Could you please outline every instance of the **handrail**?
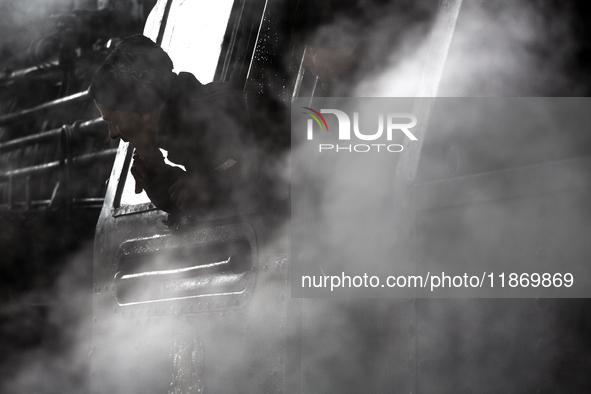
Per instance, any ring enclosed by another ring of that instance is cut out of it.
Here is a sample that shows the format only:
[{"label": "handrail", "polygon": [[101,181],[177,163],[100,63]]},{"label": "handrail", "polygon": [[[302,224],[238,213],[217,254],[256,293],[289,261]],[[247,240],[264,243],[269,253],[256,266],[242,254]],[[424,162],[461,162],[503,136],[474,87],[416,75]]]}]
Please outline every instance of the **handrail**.
[{"label": "handrail", "polygon": [[[10,204],[6,203],[4,204],[0,204],[0,210],[4,210],[8,209],[12,210],[25,208],[28,210],[32,209],[30,208],[48,207],[51,205],[52,199],[42,199],[40,200],[33,200],[14,202]],[[76,198],[72,199],[72,206],[81,207],[98,207],[103,206],[104,198],[89,197],[91,198]]]},{"label": "handrail", "polygon": [[55,108],[63,105],[75,103],[83,101],[89,99],[90,97],[88,90],[81,92],[68,96],[55,100],[44,103],[35,107],[3,115],[0,116],[0,126],[9,124],[31,115],[36,112]]},{"label": "handrail", "polygon": [[[0,152],[4,152],[10,150],[20,148],[27,145],[47,141],[60,136],[62,127],[35,134],[10,140],[0,144]],[[96,119],[90,120],[82,123],[81,122],[77,129],[81,132],[99,131],[94,128],[107,123],[101,118]]]},{"label": "handrail", "polygon": [[[0,174],[0,179],[2,180],[12,178],[12,179],[34,174],[57,168],[59,167],[61,161],[55,161],[38,165],[11,170]],[[100,160],[113,159],[117,152],[117,148],[107,149],[99,152],[73,157],[71,165],[82,165],[87,164],[95,160]],[[65,164],[68,164],[67,159]]]},{"label": "handrail", "polygon": [[[58,173],[58,180],[52,194],[48,208],[56,208],[65,209],[68,216],[73,205],[80,205],[80,200],[76,202],[71,193],[70,185],[73,168],[100,161],[113,160],[117,153],[117,149],[107,149],[100,151],[72,157],[72,140],[90,134],[96,134],[104,131],[105,122],[101,118],[83,121],[78,120],[71,125],[65,125],[59,128],[11,140],[0,144],[0,152],[8,151],[55,139],[57,143],[57,160],[41,164],[8,170],[0,174],[0,182],[5,183],[6,204],[3,204],[0,208],[12,209],[20,204],[29,209],[36,203],[31,200],[30,183],[30,178],[54,171]],[[15,180],[25,178],[25,201],[21,203],[13,201],[13,187]],[[92,206],[96,205],[97,201],[89,201]],[[84,200],[83,204],[88,203]]]}]

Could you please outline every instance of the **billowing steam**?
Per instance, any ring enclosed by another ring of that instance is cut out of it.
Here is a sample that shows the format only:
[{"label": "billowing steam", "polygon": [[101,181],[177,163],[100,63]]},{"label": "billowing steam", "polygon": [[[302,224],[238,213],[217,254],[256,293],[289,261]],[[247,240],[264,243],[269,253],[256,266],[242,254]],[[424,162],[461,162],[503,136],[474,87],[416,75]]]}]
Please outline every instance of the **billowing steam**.
[{"label": "billowing steam", "polygon": [[28,61],[30,62],[28,53],[35,50],[31,46],[38,40],[51,34],[56,21],[48,16],[71,12],[72,8],[72,1],[68,0],[56,0],[46,1],[34,0],[25,2],[11,1],[5,1],[0,4],[0,12],[2,15],[2,20],[0,23],[0,32],[2,35],[1,46],[0,50],[2,55],[2,59],[0,63],[3,67],[16,67],[21,66]]},{"label": "billowing steam", "polygon": [[[588,381],[558,380],[569,364],[564,362],[566,352],[588,355],[588,348],[577,348],[582,332],[555,321],[562,307],[575,317],[581,312],[576,305],[554,300],[476,300],[356,301],[348,300],[304,301],[304,386],[312,392],[402,392],[416,389],[420,392],[549,392],[562,389],[582,390]],[[387,181],[395,174],[395,162],[376,170],[375,162],[364,166],[362,158],[341,159],[334,151],[322,160],[312,161],[303,148],[292,153],[305,200],[307,213],[300,257],[316,262],[316,278],[328,275],[398,272],[411,268],[424,274],[430,266],[444,271],[448,262],[467,270],[484,265],[493,269],[552,269],[557,272],[566,267],[585,267],[589,249],[579,234],[588,233],[591,219],[581,190],[553,196],[536,195],[527,200],[499,200],[461,207],[461,201],[448,201],[440,188],[420,188],[421,195],[407,194],[407,198],[451,204],[439,210],[421,212],[416,216],[392,215],[391,211],[411,209],[416,202],[396,199],[405,192],[392,188],[406,184]],[[578,85],[571,68],[582,43],[573,38],[574,17],[564,3],[517,1],[463,2],[438,91],[438,96],[537,96],[578,95],[587,88]],[[507,101],[505,109],[497,114],[497,126],[484,128],[471,105],[438,118],[427,133],[418,181],[433,181],[589,154],[590,143],[582,128],[572,123],[558,127],[550,119],[564,117],[534,110],[517,113]],[[402,14],[379,14],[373,24],[363,24],[365,34],[355,38],[367,46],[356,70],[363,70],[352,88],[350,78],[332,82],[331,91],[363,97],[374,96],[395,97],[416,96],[430,77],[423,72],[433,55],[429,26],[437,23],[430,19],[406,20]],[[512,184],[508,175],[499,174],[496,185],[479,185],[470,190],[471,196],[491,197],[521,186]],[[577,179],[576,184],[584,184],[590,175],[585,164],[563,167],[553,176],[547,171],[543,179]],[[392,37],[396,32],[401,39],[382,52],[372,46],[371,36]],[[390,254],[372,246],[390,236]],[[337,19],[335,31],[342,31],[346,23]],[[398,17],[405,21],[405,29],[399,30]],[[362,294],[364,289],[354,289],[347,295]],[[569,346],[558,337],[569,337]]]},{"label": "billowing steam", "polygon": [[[0,387],[3,392],[30,393],[73,393],[85,390],[92,370],[105,393],[166,392],[168,383],[175,380],[174,364],[188,370],[176,387],[185,387],[187,392],[231,392],[225,377],[232,376],[232,382],[241,382],[238,392],[279,392],[283,372],[307,393],[466,392],[575,392],[588,387],[588,381],[558,380],[569,366],[565,349],[581,352],[579,333],[557,320],[565,304],[555,300],[470,300],[376,299],[301,300],[301,332],[289,326],[295,310],[287,310],[285,289],[280,264],[273,265],[274,241],[258,252],[270,261],[269,271],[261,271],[252,300],[240,311],[194,313],[162,318],[147,309],[136,316],[122,316],[120,309],[93,326],[93,344],[88,340],[91,322],[87,288],[79,285],[80,267],[89,265],[87,250],[72,259],[55,289],[56,307],[50,309],[49,319],[55,329],[42,347],[24,352],[14,359],[18,366]],[[588,202],[579,195],[555,197],[554,204],[542,201],[533,205],[495,202],[481,210],[439,213],[436,219],[418,216],[418,227],[404,215],[394,216],[393,210],[406,207],[393,191],[396,161],[384,163],[383,172],[368,173],[361,161],[345,171],[319,162],[308,185],[313,195],[317,244],[340,248],[338,265],[356,274],[365,270],[364,263],[385,273],[402,266],[412,268],[417,259],[399,239],[412,239],[422,261],[451,258],[492,260],[508,258],[543,259],[559,263],[561,258],[585,259],[585,238],[576,234],[589,234]],[[444,96],[510,96],[575,94],[567,63],[578,44],[572,40],[567,17],[546,16],[536,4],[525,0],[496,2],[464,0],[438,92]],[[415,96],[424,78],[423,67],[429,56],[430,30],[437,16],[432,1],[404,2],[374,6],[361,20],[345,12],[305,33],[309,44],[317,47],[338,36],[343,42],[329,44],[360,56],[348,75],[332,75],[326,85],[333,93],[363,96]],[[474,173],[522,163],[497,145],[482,145],[476,135],[464,133],[471,143],[461,147],[450,142],[444,155],[427,157],[427,181]],[[351,234],[392,247],[374,254],[351,241]],[[293,371],[281,355],[288,350],[302,355]],[[531,139],[532,158],[548,149],[547,142]],[[530,234],[524,245],[506,243],[526,232]],[[164,364],[146,355],[171,352]],[[319,264],[319,275],[336,267]],[[196,336],[184,337],[185,327],[192,327]],[[565,150],[574,156],[577,151],[568,142]],[[585,178],[589,175],[581,169],[574,178]],[[436,199],[440,196],[421,196],[422,200]],[[282,166],[275,173],[287,174]],[[541,242],[554,236],[552,243]]]},{"label": "billowing steam", "polygon": [[[572,68],[577,52],[583,44],[573,38],[575,16],[570,12],[573,8],[564,3],[554,3],[550,1],[469,1],[463,1],[454,33],[438,95],[458,97],[483,96],[562,96],[581,95],[585,88],[577,85]],[[417,95],[417,87],[423,77],[422,68],[433,54],[429,52],[430,38],[412,33],[403,32],[404,39],[397,51],[381,54],[381,58],[388,56],[388,67],[364,80],[357,86],[356,95],[361,97],[368,96],[400,97]]]}]

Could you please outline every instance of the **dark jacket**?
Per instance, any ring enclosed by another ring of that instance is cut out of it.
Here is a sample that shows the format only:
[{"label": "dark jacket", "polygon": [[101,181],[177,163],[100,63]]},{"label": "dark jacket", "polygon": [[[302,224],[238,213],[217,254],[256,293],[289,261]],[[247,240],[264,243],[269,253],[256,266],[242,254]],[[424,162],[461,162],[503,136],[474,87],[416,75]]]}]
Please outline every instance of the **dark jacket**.
[{"label": "dark jacket", "polygon": [[[199,176],[207,180],[208,190],[214,196],[211,206],[229,203],[235,190],[241,187],[253,174],[252,158],[248,157],[246,146],[249,144],[250,129],[247,109],[242,92],[229,84],[221,82],[215,82],[203,85],[190,73],[181,72],[175,79],[169,95],[159,114],[157,146],[168,151],[168,160],[176,164],[182,165],[187,169],[187,174]],[[145,191],[159,209],[174,213],[176,209],[170,200],[168,190],[184,172],[168,167],[164,170],[160,170],[158,186]]]},{"label": "dark jacket", "polygon": [[190,73],[181,72],[176,78],[168,98],[160,112],[157,145],[169,152],[168,157],[171,161],[185,166],[188,171],[203,171],[208,174],[231,159],[239,163],[243,161],[244,147],[249,134],[249,121],[243,94],[229,83],[215,82],[203,85]]}]

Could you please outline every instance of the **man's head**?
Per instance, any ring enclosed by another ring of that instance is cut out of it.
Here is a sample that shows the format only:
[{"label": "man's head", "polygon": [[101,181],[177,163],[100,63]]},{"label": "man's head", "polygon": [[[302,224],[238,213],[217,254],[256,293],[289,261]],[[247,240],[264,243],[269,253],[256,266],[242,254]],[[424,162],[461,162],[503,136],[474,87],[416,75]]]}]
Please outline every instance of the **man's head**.
[{"label": "man's head", "polygon": [[89,92],[94,99],[104,119],[109,122],[109,133],[112,138],[120,137],[124,140],[134,143],[137,135],[146,127],[146,122],[154,123],[157,112],[167,96],[175,75],[172,71],[173,64],[170,58],[159,46],[143,35],[134,35],[123,40],[98,69],[93,78]]},{"label": "man's head", "polygon": [[93,77],[89,92],[94,99],[103,105],[116,110],[130,112],[149,112],[159,107],[166,98],[175,75],[172,71],[173,64],[170,58],[159,46],[143,35],[135,35],[124,39],[106,59],[98,69]]},{"label": "man's head", "polygon": [[108,122],[109,136],[113,139],[120,138],[126,142],[131,142],[136,146],[149,139],[154,139],[156,132],[158,114],[157,111],[145,112],[141,113],[135,112],[118,111],[103,105],[95,100],[95,103],[103,119]]}]

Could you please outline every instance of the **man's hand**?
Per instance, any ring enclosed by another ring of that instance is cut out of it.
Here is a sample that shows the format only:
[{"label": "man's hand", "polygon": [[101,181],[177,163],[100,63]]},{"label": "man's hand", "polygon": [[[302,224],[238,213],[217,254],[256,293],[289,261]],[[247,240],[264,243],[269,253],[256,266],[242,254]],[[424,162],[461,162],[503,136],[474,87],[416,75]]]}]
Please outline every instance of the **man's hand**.
[{"label": "man's hand", "polygon": [[199,206],[206,206],[211,202],[212,198],[211,191],[205,178],[197,175],[183,175],[169,188],[169,192],[171,200],[178,208],[182,212],[186,212]]},{"label": "man's hand", "polygon": [[178,212],[176,205],[171,200],[169,190],[172,184],[176,182],[185,172],[179,168],[166,165],[161,154],[148,157],[142,157],[136,152],[134,154],[131,172],[135,179],[135,193],[145,192],[156,207],[169,213]]},{"label": "man's hand", "polygon": [[143,162],[136,151],[135,153],[134,151],[132,167],[131,168],[131,172],[134,177],[136,183],[135,188],[135,193],[137,194],[141,193],[149,182],[148,170]]}]

